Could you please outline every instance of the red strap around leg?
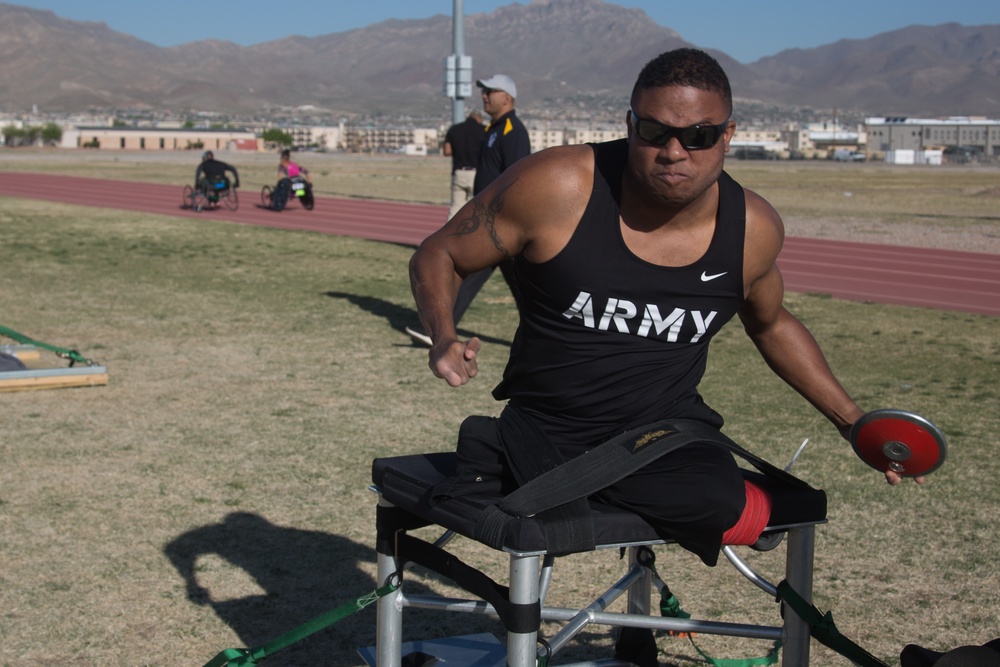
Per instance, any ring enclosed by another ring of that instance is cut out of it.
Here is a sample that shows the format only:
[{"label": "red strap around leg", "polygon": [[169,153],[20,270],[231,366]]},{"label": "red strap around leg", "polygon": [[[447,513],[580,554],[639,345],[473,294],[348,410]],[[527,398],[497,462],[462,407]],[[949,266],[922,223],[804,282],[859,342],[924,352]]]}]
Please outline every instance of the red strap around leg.
[{"label": "red strap around leg", "polygon": [[745,480],[746,498],[746,504],[740,518],[736,524],[725,532],[723,536],[723,545],[750,545],[754,544],[769,521],[772,505],[771,497],[765,490],[749,481]]}]

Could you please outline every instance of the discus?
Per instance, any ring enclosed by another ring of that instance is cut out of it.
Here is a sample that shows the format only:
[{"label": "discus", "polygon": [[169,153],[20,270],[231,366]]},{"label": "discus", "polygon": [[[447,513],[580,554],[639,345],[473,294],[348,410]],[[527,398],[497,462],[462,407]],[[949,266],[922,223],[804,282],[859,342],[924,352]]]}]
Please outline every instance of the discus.
[{"label": "discus", "polygon": [[849,439],[856,453],[866,464],[882,472],[890,470],[904,477],[916,477],[926,475],[938,469],[946,458],[947,446],[944,434],[930,421],[912,412],[896,409],[879,409],[866,414],[852,426]]}]

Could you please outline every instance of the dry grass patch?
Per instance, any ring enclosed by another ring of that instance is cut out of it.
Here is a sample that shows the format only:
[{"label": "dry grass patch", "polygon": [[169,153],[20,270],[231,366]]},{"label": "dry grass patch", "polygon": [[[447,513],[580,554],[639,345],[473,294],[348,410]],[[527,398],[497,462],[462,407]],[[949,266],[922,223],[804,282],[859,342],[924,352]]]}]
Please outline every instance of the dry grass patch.
[{"label": "dry grass patch", "polygon": [[819,162],[758,164],[730,161],[726,167],[742,184],[767,198],[782,215],[789,235],[936,248],[949,248],[977,252],[1000,253],[1000,219],[991,193],[996,187],[995,169],[966,167],[901,167],[877,163],[853,164]]},{"label": "dry grass patch", "polygon": [[[112,379],[107,387],[6,394],[0,440],[0,612],[0,666],[203,664],[225,646],[255,646],[373,587],[374,498],[366,489],[372,457],[450,449],[463,416],[499,412],[489,393],[502,372],[516,314],[500,278],[491,281],[462,324],[486,338],[479,379],[461,390],[450,390],[426,370],[426,351],[412,347],[402,328],[415,320],[406,279],[408,248],[353,239],[127,212],[104,211],[6,198],[0,211],[0,323],[43,341],[79,350],[107,365]],[[914,408],[938,423],[951,438],[950,460],[924,487],[889,488],[854,456],[829,425],[771,375],[737,327],[729,326],[715,343],[704,391],[709,402],[728,417],[728,432],[777,464],[786,462],[806,436],[811,442],[795,467],[798,475],[829,492],[831,524],[819,530],[816,594],[820,606],[833,609],[841,630],[890,663],[911,640],[936,648],[979,643],[997,635],[998,463],[991,450],[998,423],[996,318],[790,295],[788,304],[813,329],[843,380],[865,406]],[[659,552],[659,569],[691,612],[715,618],[776,618],[775,605],[724,567],[707,569],[676,548]],[[267,665],[359,666],[355,648],[373,644],[374,612],[369,609],[268,660]],[[559,604],[619,566],[614,553],[567,558],[552,599]],[[493,622],[428,614],[409,627],[410,637],[451,635],[498,627]],[[703,648],[720,657],[757,656],[768,649],[761,642],[704,638]],[[663,659],[684,666],[700,660],[689,645],[663,637]],[[775,553],[752,556],[766,575],[780,579]],[[843,665],[844,659],[816,646],[814,666]],[[482,548],[470,544],[473,564],[497,560]],[[607,639],[595,631],[586,641],[603,645]],[[446,591],[433,577],[426,585]]]}]

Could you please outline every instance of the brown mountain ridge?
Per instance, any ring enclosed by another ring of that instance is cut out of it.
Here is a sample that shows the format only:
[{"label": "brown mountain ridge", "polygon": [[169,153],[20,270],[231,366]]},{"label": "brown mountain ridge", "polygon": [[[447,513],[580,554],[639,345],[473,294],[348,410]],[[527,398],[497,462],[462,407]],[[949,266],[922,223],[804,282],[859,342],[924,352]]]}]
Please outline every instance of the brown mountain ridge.
[{"label": "brown mountain ridge", "polygon": [[[100,23],[67,20],[49,12],[0,2],[0,111],[23,111],[35,105],[46,112],[69,112],[108,107],[249,114],[282,106],[313,105],[339,115],[448,115],[451,103],[442,94],[442,60],[451,50],[451,17],[444,14],[421,20],[388,20],[364,28],[314,37],[294,36],[245,47],[227,41],[209,40],[163,48],[115,31]],[[861,40],[843,40],[816,48],[788,50],[745,65],[718,51],[711,51],[729,71],[736,97],[779,105],[850,110],[871,115],[982,115],[1000,118],[1000,25],[966,26],[951,23],[937,26],[912,26]],[[641,64],[665,49],[691,45],[676,31],[656,24],[642,10],[625,8],[602,0],[535,0],[465,17],[465,51],[473,57],[475,77],[504,71],[517,78],[521,109],[535,110],[606,104],[620,107]]]}]

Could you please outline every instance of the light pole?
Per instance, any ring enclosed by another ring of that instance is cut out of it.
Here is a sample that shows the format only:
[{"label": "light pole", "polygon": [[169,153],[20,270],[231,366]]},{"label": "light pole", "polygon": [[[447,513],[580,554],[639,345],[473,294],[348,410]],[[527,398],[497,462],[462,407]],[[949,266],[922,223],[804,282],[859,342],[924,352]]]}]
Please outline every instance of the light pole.
[{"label": "light pole", "polygon": [[463,0],[453,0],[453,53],[445,58],[444,69],[444,94],[452,99],[452,115],[454,123],[462,122],[465,117],[465,107],[464,100],[472,95],[472,82],[471,78],[472,60],[470,56],[464,55],[464,29]]}]

